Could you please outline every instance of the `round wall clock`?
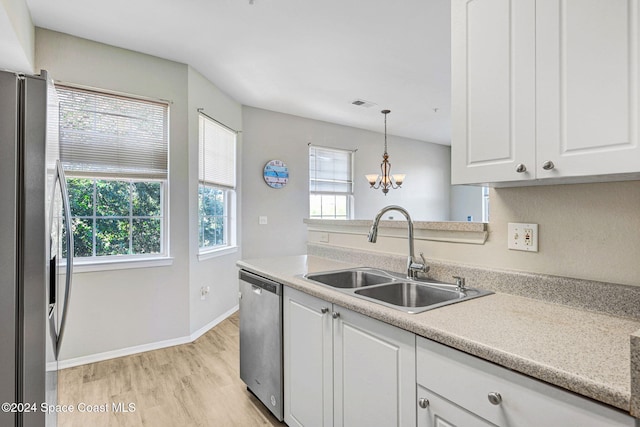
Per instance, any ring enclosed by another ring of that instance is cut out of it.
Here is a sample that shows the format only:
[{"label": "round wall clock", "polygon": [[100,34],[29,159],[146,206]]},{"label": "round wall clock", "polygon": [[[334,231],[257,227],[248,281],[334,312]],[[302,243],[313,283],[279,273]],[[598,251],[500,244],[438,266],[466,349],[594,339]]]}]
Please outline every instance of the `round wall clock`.
[{"label": "round wall clock", "polygon": [[288,169],[286,165],[283,161],[279,160],[272,160],[267,162],[264,168],[263,175],[266,184],[273,188],[282,188],[287,184],[289,177]]}]

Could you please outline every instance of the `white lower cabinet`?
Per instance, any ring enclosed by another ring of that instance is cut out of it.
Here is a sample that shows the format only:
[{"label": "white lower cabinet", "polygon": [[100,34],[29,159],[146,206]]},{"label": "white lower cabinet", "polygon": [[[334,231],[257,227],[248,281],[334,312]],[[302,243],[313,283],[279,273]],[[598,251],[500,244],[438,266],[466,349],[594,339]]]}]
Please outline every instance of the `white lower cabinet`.
[{"label": "white lower cabinet", "polygon": [[283,292],[284,394],[285,421],[289,427],[333,427],[333,347],[331,305],[315,297],[284,287]]},{"label": "white lower cabinet", "polygon": [[418,427],[489,427],[494,425],[454,404],[423,387],[418,384]]},{"label": "white lower cabinet", "polygon": [[637,420],[629,415],[606,406],[467,354],[417,336],[416,343],[417,351],[416,360],[417,364],[418,402],[418,427],[450,427],[494,425],[504,427],[530,427],[551,426],[574,427],[637,427]]},{"label": "white lower cabinet", "polygon": [[284,396],[285,421],[289,427],[472,427],[496,426],[507,427],[640,427],[638,420],[623,412],[435,342],[288,287],[284,287],[283,298],[284,320]]},{"label": "white lower cabinet", "polygon": [[285,286],[284,293],[284,341],[285,421],[289,426],[356,427],[386,426],[411,427],[416,425],[415,350],[415,335],[395,327],[295,290]]}]

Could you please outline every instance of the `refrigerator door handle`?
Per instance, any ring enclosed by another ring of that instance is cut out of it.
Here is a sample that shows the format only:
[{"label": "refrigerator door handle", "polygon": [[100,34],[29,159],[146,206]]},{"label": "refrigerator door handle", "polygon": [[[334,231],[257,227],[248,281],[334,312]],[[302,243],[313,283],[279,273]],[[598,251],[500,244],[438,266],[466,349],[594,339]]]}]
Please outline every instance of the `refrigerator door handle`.
[{"label": "refrigerator door handle", "polygon": [[49,290],[48,313],[47,312],[48,318],[52,318],[56,305],[56,299],[57,277],[56,271],[57,267],[57,255],[50,259],[49,266]]},{"label": "refrigerator door handle", "polygon": [[64,215],[65,232],[67,253],[65,287],[64,306],[62,312],[60,323],[60,328],[57,339],[56,352],[56,356],[59,356],[61,345],[66,324],[67,314],[69,303],[70,292],[72,283],[73,267],[74,243],[73,234],[71,224],[71,218],[70,205],[65,176],[61,162],[57,159],[56,166],[56,180],[59,180],[62,196]]}]

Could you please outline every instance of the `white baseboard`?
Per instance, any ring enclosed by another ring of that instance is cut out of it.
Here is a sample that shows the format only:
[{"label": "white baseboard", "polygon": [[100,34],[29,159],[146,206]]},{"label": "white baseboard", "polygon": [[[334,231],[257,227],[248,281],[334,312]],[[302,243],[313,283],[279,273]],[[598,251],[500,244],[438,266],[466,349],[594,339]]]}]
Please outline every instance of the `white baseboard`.
[{"label": "white baseboard", "polygon": [[62,360],[58,360],[58,369],[64,369],[82,365],[140,353],[169,347],[193,342],[214,327],[220,323],[239,309],[237,305],[216,318],[198,330],[187,336],[136,346],[110,351],[74,358]]},{"label": "white baseboard", "polygon": [[192,333],[189,337],[189,343],[194,341],[227,318],[240,309],[238,304],[232,308],[207,324],[201,328]]}]

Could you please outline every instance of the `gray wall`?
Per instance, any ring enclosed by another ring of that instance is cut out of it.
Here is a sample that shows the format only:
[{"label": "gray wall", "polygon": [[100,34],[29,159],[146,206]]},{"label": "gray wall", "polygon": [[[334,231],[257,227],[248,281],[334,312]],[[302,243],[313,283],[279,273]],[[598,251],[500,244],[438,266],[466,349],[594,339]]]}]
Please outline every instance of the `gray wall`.
[{"label": "gray wall", "polygon": [[467,221],[467,216],[472,216],[473,222],[482,222],[482,187],[456,185],[458,186],[451,186],[451,212],[450,221]]},{"label": "gray wall", "polygon": [[[243,208],[242,213],[243,235],[243,256],[247,258],[306,253],[306,227],[302,221],[309,216],[308,183],[308,143],[335,148],[356,149],[354,171],[355,218],[372,219],[379,209],[390,204],[398,204],[408,209],[414,220],[448,220],[450,215],[450,147],[388,135],[388,149],[394,172],[408,174],[401,190],[391,190],[386,197],[380,190],[370,190],[364,174],[379,172],[379,165],[382,160],[384,134],[245,106],[243,110]],[[283,189],[272,189],[265,184],[262,177],[262,171],[266,162],[273,159],[283,160],[289,167],[290,181]],[[267,216],[269,224],[259,225],[259,216]],[[387,123],[392,129],[392,114]],[[378,113],[383,129],[383,115]]]},{"label": "gray wall", "polygon": [[[236,130],[242,130],[242,113],[241,106],[215,87],[196,70],[189,66],[188,80],[189,130],[189,178],[188,185],[189,205],[188,228],[190,257],[189,272],[190,332],[192,333],[238,304],[237,271],[235,263],[242,255],[239,247],[237,252],[200,261],[196,255],[198,251],[198,199],[197,195],[198,183],[198,108],[203,108],[205,113]],[[237,195],[241,192],[241,171],[242,132],[238,136],[238,184]],[[211,291],[204,301],[200,297],[200,288],[210,286]],[[235,224],[238,234],[238,242],[240,242],[241,230],[240,224]],[[240,210],[240,197],[236,197],[238,213]]]},{"label": "gray wall", "polygon": [[34,72],[34,45],[35,31],[27,4],[24,0],[0,0],[0,69],[6,69],[19,72],[30,73]]},{"label": "gray wall", "polygon": [[[235,271],[235,261],[239,254],[199,263],[197,259],[197,234],[192,227],[197,221],[197,117],[196,105],[207,109],[235,126],[241,126],[241,110],[239,104],[228,98],[186,65],[42,29],[36,29],[36,67],[49,70],[55,80],[170,101],[169,191],[170,251],[173,261],[171,266],[80,273],[75,275],[65,346],[62,350],[61,360],[187,337],[196,330],[233,308],[237,303],[236,293],[237,281],[230,272]],[[217,279],[208,283],[212,289],[210,299],[202,302],[194,297],[206,275]]]},{"label": "gray wall", "polygon": [[[489,237],[484,245],[453,243],[422,240],[416,241],[416,253],[423,252],[427,260],[432,259],[448,261],[489,268],[506,269],[622,284],[640,286],[640,181],[490,189],[490,210]],[[508,250],[507,245],[507,226],[509,222],[539,223],[539,253]],[[380,237],[376,245],[370,245],[362,235],[341,235],[336,244],[350,248],[406,255],[406,240]],[[317,239],[317,233],[309,233],[310,240]]]}]

